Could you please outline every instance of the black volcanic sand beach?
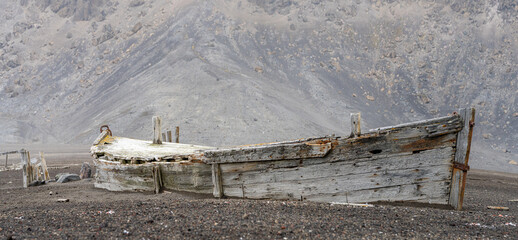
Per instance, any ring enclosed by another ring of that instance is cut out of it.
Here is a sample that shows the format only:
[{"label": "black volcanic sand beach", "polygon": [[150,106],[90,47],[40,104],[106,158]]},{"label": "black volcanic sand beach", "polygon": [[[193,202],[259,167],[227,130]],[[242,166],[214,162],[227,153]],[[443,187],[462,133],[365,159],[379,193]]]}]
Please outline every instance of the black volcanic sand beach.
[{"label": "black volcanic sand beach", "polygon": [[[225,239],[332,239],[339,238],[356,239],[363,238],[370,239],[387,238],[421,239],[468,238],[516,239],[518,235],[518,202],[508,201],[518,198],[518,175],[473,170],[469,171],[463,211],[425,207],[384,205],[376,205],[372,207],[355,207],[337,204],[288,201],[225,199],[215,199],[208,196],[166,192],[158,195],[147,193],[117,193],[94,188],[93,179],[67,183],[52,183],[27,189],[21,188],[21,171],[0,171],[0,237],[16,239],[36,238],[43,239],[104,239],[108,238],[139,239]],[[80,166],[74,165],[67,168],[50,169],[51,177],[60,172],[79,172]],[[486,206],[498,206],[509,207],[509,211],[489,210]],[[70,202],[57,202],[62,198],[67,198]]]}]

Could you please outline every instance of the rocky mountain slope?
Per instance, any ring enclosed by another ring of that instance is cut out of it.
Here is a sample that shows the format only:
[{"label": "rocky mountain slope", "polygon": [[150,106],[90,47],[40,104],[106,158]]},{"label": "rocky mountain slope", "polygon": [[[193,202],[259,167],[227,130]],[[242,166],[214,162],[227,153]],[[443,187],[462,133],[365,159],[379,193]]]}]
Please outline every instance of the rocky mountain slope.
[{"label": "rocky mountain slope", "polygon": [[[473,106],[478,110],[474,144],[475,151],[495,151],[511,159],[518,150],[518,4],[511,0],[488,1],[357,1],[346,3],[338,1],[176,0],[128,1],[106,0],[6,0],[0,2],[0,113],[1,143],[89,143],[96,137],[100,125],[108,123],[116,135],[138,138],[151,138],[151,116],[161,115],[166,128],[180,125],[182,141],[216,146],[253,143],[335,134],[348,136],[350,112],[362,112],[363,130],[448,114],[461,107]],[[518,168],[502,160],[483,166],[495,169]]]}]

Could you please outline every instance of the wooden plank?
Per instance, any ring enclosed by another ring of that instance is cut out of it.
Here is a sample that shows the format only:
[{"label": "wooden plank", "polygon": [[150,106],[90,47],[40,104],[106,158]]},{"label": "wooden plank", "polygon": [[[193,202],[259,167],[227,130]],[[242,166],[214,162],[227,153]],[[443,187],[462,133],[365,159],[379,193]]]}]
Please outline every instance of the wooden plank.
[{"label": "wooden plank", "polygon": [[[235,170],[237,164],[221,164],[221,171],[223,175],[223,179],[226,185],[240,184],[245,183],[249,184],[262,183],[272,183],[290,181],[320,179],[323,177],[328,178],[332,178],[350,175],[362,174],[385,175],[387,171],[406,169],[410,172],[423,167],[436,166],[451,166],[451,162],[455,151],[451,148],[435,149],[413,154],[392,156],[376,159],[359,159],[355,161],[323,162],[316,164],[306,164],[311,161],[304,162],[300,165],[298,160],[283,160],[293,162],[293,165],[285,168],[254,169],[253,167],[241,168],[245,171],[229,171],[229,168]],[[249,163],[241,163],[242,166]]]},{"label": "wooden plank", "polygon": [[351,116],[351,132],[350,136],[353,137],[357,137],[361,135],[361,113],[351,113],[350,118]]},{"label": "wooden plank", "polygon": [[232,163],[239,162],[262,161],[267,161],[285,159],[291,159],[310,158],[323,157],[331,150],[332,146],[330,142],[321,144],[303,143],[280,145],[276,145],[258,146],[248,147],[217,150],[208,150],[204,152],[204,163]]},{"label": "wooden plank", "polygon": [[[470,149],[474,123],[475,119],[475,108],[468,109],[470,110],[464,109],[459,110],[458,114],[463,120],[463,129],[457,133],[456,152],[454,162],[462,164],[468,167]],[[453,170],[450,191],[450,195],[449,204],[458,210],[462,209],[467,172],[460,169],[454,168]]]},{"label": "wooden plank", "polygon": [[[300,180],[280,182],[249,184],[245,183],[232,185],[224,185],[225,191],[225,196],[236,197],[244,196],[248,198],[260,199],[264,198],[281,199],[300,199],[300,196],[327,194],[336,194],[369,189],[383,188],[402,185],[418,185],[430,182],[440,181],[445,182],[450,180],[451,174],[449,165],[437,166],[425,167],[413,170],[409,169],[386,171],[382,174],[371,174],[373,173],[349,175],[329,178],[325,177],[318,179]],[[446,194],[443,201],[447,201]],[[446,185],[443,189],[447,189]]]},{"label": "wooden plank", "polygon": [[426,182],[417,184],[410,184],[368,189],[344,192],[340,193],[318,194],[302,196],[303,200],[306,200],[318,202],[334,202],[357,203],[378,202],[382,201],[387,202],[403,201],[424,203],[431,204],[447,204],[448,200],[448,189],[449,181],[434,181],[430,182]]},{"label": "wooden plank", "polygon": [[221,165],[217,163],[213,163],[215,164],[212,164],[212,176],[214,188],[213,193],[214,197],[220,198],[224,196],[223,185],[222,180],[222,176],[220,166]]},{"label": "wooden plank", "polygon": [[173,190],[182,191],[201,193],[208,194],[213,194],[212,170],[210,165],[205,164],[201,163],[195,163],[185,164],[182,162],[171,162],[173,163],[162,164],[161,162],[162,177],[164,184],[164,188]]},{"label": "wooden plank", "polygon": [[180,132],[179,128],[180,130],[179,126],[176,126],[175,135],[175,142],[178,143],[179,143],[179,138],[180,134],[179,130]]},{"label": "wooden plank", "polygon": [[153,116],[152,120],[153,124],[153,144],[162,144],[161,127],[161,118],[157,116]]},{"label": "wooden plank", "polygon": [[29,165],[28,164],[29,160],[27,151],[24,149],[19,150],[21,157],[22,168],[23,186],[25,188],[27,188],[29,183],[29,178],[28,173],[29,175],[28,169]]},{"label": "wooden plank", "polygon": [[47,165],[44,156],[43,152],[40,152],[40,156],[42,168],[43,174],[44,176],[44,180],[49,182],[50,178]]},{"label": "wooden plank", "polygon": [[19,151],[10,151],[8,152],[4,152],[0,153],[0,157],[1,155],[5,155],[19,153]]}]

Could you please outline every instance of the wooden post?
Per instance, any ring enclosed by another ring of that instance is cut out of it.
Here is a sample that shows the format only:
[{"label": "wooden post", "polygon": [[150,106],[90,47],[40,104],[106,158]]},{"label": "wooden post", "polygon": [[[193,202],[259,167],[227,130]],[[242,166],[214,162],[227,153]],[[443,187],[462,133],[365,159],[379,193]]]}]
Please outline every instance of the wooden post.
[{"label": "wooden post", "polygon": [[154,190],[155,194],[157,194],[161,192],[163,184],[162,178],[161,176],[160,165],[154,165],[152,171],[154,172],[152,172],[154,183]]},{"label": "wooden post", "polygon": [[472,108],[468,110],[464,109],[459,110],[459,116],[463,119],[464,125],[463,129],[457,133],[457,137],[455,157],[453,164],[452,180],[451,184],[449,204],[458,210],[462,209],[467,173],[469,169],[468,163],[471,145],[471,141],[472,137],[474,124],[475,120],[475,110],[476,109]]},{"label": "wooden post", "polygon": [[25,149],[21,149],[20,152],[22,165],[23,183],[23,187],[26,188],[27,188],[29,183],[28,174],[28,161],[29,163],[28,155],[27,151]]},{"label": "wooden post", "polygon": [[50,180],[50,176],[49,175],[47,166],[46,161],[44,157],[43,152],[40,152],[41,163],[43,174],[43,176],[45,181],[49,181]]},{"label": "wooden post", "polygon": [[10,154],[6,154],[5,168],[7,169],[8,165],[8,155]]},{"label": "wooden post", "polygon": [[219,198],[223,197],[224,195],[222,181],[221,171],[220,167],[218,163],[214,163],[213,165],[212,163],[212,179],[214,187],[213,188],[213,196]]},{"label": "wooden post", "polygon": [[350,137],[357,137],[361,135],[361,113],[351,113],[351,133]]},{"label": "wooden post", "polygon": [[172,131],[171,130],[167,130],[167,142],[172,142]]},{"label": "wooden post", "polygon": [[166,132],[162,133],[162,142],[167,142],[166,133],[164,133]]},{"label": "wooden post", "polygon": [[153,144],[162,144],[161,133],[161,118],[157,116],[153,116],[152,120],[153,122]]},{"label": "wooden post", "polygon": [[176,126],[175,138],[176,138],[175,142],[178,143],[179,143],[179,126]]}]

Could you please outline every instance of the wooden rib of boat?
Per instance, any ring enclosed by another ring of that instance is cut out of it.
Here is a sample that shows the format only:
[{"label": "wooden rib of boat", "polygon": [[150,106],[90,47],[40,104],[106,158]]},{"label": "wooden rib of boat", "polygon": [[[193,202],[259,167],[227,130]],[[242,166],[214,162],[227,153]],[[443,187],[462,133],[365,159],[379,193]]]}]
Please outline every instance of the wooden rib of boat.
[{"label": "wooden rib of boat", "polygon": [[153,144],[152,142],[112,136],[109,130],[104,130],[94,143],[91,150],[96,166],[96,187],[114,191],[137,190],[158,192],[164,189],[212,194],[216,197],[231,197],[255,199],[283,199],[346,203],[387,202],[397,202],[402,201],[451,206],[461,210],[465,185],[474,120],[475,109],[462,109],[457,113],[443,117],[371,130],[361,134],[359,126],[359,115],[352,116],[352,134],[348,137],[327,137],[304,139],[294,141],[221,148],[174,143]]}]

